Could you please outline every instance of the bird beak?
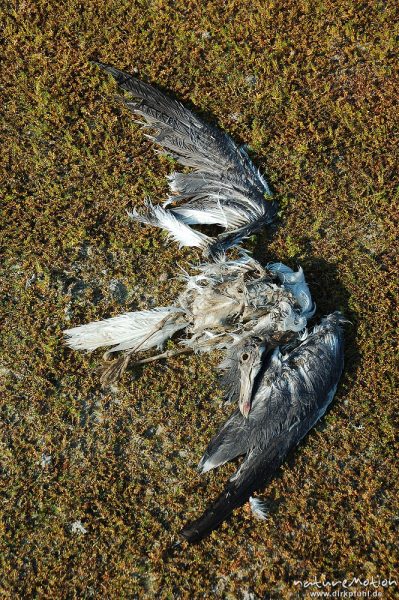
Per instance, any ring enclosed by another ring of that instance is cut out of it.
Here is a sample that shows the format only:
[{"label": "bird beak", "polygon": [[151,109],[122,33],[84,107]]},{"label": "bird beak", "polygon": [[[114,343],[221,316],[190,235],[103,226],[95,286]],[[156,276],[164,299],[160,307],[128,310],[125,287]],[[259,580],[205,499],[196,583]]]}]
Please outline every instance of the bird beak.
[{"label": "bird beak", "polygon": [[241,366],[240,390],[239,399],[239,407],[240,411],[245,418],[249,418],[248,417],[251,407],[251,403],[253,386],[256,373],[254,373],[254,369],[250,366]]}]

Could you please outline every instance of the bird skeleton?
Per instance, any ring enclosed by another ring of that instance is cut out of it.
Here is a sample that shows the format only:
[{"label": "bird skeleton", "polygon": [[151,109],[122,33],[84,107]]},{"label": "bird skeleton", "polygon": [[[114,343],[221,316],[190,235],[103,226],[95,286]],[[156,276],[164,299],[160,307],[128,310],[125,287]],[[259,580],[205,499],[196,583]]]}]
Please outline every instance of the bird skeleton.
[{"label": "bird skeleton", "polygon": [[[255,514],[264,516],[264,506],[251,495],[270,478],[291,450],[324,413],[335,392],[343,367],[342,317],[337,313],[328,316],[308,334],[306,327],[316,310],[302,268],[295,271],[281,263],[271,263],[264,267],[239,246],[242,241],[272,221],[277,209],[266,181],[254,166],[243,148],[239,148],[227,134],[200,119],[176,100],[170,98],[157,89],[118,69],[101,63],[95,64],[113,76],[120,88],[130,95],[123,101],[133,113],[141,118],[148,137],[183,166],[191,168],[191,172],[175,172],[168,177],[171,194],[161,207],[147,200],[143,212],[133,209],[128,215],[135,221],[162,228],[178,245],[198,248],[206,260],[183,275],[185,286],[173,305],[149,310],[131,312],[65,330],[66,343],[73,349],[91,351],[101,347],[106,348],[101,378],[102,385],[107,385],[120,377],[133,356],[136,364],[144,364],[184,353],[222,351],[223,359],[219,366],[226,400],[237,404],[237,409],[210,443],[199,465],[200,472],[204,473],[241,455],[246,455],[243,462],[218,499],[197,521],[186,526],[181,533],[190,542],[198,541],[215,529],[233,510],[248,500]],[[139,359],[138,353],[161,348],[165,342],[179,333],[179,348]],[[214,238],[194,228],[198,225],[217,225],[225,230]],[[237,247],[238,257],[228,257],[229,248]],[[118,352],[119,358],[111,359]]]}]

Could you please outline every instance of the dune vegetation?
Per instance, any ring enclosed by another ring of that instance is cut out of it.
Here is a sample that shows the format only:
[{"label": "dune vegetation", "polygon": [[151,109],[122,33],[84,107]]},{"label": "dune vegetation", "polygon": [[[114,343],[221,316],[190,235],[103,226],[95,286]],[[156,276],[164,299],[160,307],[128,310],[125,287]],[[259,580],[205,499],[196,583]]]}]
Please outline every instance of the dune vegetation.
[{"label": "dune vegetation", "polygon": [[[245,600],[304,597],[308,594],[295,581],[395,576],[397,566],[398,420],[394,341],[397,298],[397,104],[397,5],[394,1],[274,0],[203,0],[84,0],[19,0],[4,8],[1,83],[1,310],[0,405],[1,415],[0,596],[6,598],[237,598]],[[346,326],[346,368],[332,408],[292,455],[263,494],[270,512],[266,522],[255,521],[246,505],[200,545],[178,544],[178,530],[217,497],[234,464],[200,478],[195,468],[210,438],[232,409],[225,406],[214,369],[218,356],[180,357],[127,372],[117,386],[101,390],[98,372],[102,353],[81,354],[64,347],[62,329],[125,311],[169,304],[182,287],[178,274],[200,259],[199,253],[169,244],[162,232],[129,222],[125,210],[142,204],[147,196],[159,202],[167,195],[166,175],[174,169],[173,161],[158,155],[117,98],[116,84],[90,63],[91,58],[114,64],[170,92],[249,147],[250,155],[270,183],[281,208],[276,224],[248,244],[256,257],[264,261],[278,260],[304,268],[318,308],[318,317],[339,308],[352,323]],[[384,598],[395,597],[399,588],[380,589]]]}]

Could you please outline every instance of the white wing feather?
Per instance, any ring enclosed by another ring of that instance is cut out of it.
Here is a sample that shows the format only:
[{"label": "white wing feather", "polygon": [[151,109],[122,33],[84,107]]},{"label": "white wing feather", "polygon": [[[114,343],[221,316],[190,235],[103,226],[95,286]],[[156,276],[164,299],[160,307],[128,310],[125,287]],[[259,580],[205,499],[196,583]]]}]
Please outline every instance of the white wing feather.
[{"label": "white wing feather", "polygon": [[176,323],[174,316],[179,313],[185,313],[180,309],[173,307],[165,307],[149,311],[130,312],[109,319],[93,322],[64,331],[67,345],[76,350],[86,350],[91,351],[102,346],[114,346],[110,352],[134,349],[147,350],[154,347],[159,347],[177,331],[187,326],[187,322],[179,319]]},{"label": "white wing feather", "polygon": [[185,246],[206,248],[211,240],[208,236],[194,230],[181,220],[171,211],[166,211],[161,205],[154,205],[149,201],[147,201],[146,214],[142,214],[135,210],[128,212],[129,217],[140,222],[157,226],[167,231],[169,236],[178,243],[180,247]]}]

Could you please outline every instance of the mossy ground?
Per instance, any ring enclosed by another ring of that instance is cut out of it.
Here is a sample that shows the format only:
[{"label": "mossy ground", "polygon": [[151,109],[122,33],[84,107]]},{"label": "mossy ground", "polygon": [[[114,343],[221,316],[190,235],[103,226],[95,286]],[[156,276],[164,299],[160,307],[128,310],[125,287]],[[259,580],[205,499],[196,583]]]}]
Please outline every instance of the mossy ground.
[{"label": "mossy ground", "polygon": [[[398,451],[394,436],[397,411],[394,383],[394,326],[397,272],[395,261],[395,174],[397,122],[396,1],[220,1],[39,1],[20,0],[3,15],[2,118],[2,231],[1,484],[1,593],[3,598],[202,598],[301,598],[293,580],[395,575],[395,511],[397,507]],[[169,365],[149,365],[139,373],[127,373],[116,390],[101,391],[95,368],[101,355],[80,355],[63,347],[62,329],[123,311],[172,302],[180,284],[174,275],[199,255],[167,245],[161,232],[129,224],[124,209],[141,204],[146,196],[163,200],[171,161],[160,158],[116,99],[113,83],[88,62],[92,57],[113,63],[171,91],[229,131],[241,143],[249,143],[254,159],[271,183],[282,208],[279,225],[251,243],[258,257],[304,266],[321,315],[338,308],[353,322],[346,329],[346,369],[331,411],[300,446],[265,493],[271,506],[267,522],[256,522],[245,507],[201,545],[173,547],[182,524],[199,513],[222,488],[232,465],[201,479],[194,469],[209,439],[231,409],[223,408],[210,357],[175,358]]]}]

